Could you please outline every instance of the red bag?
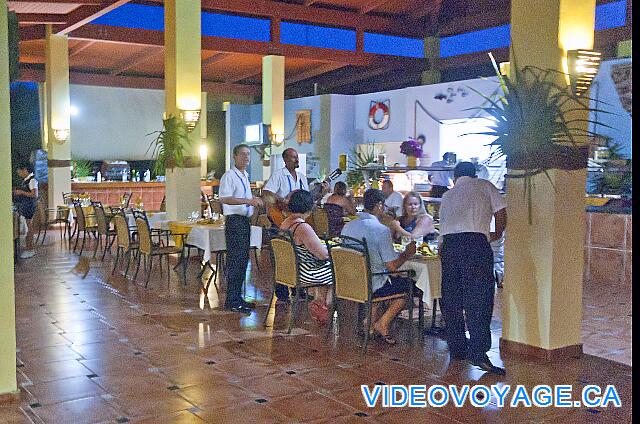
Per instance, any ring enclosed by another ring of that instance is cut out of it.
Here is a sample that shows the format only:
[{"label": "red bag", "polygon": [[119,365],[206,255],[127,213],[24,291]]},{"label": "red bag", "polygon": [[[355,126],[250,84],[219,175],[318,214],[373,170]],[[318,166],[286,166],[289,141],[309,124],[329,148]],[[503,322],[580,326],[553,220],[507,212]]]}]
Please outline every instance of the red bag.
[{"label": "red bag", "polygon": [[326,325],[329,319],[329,310],[327,305],[324,305],[316,301],[312,301],[309,306],[310,315],[322,326]]}]

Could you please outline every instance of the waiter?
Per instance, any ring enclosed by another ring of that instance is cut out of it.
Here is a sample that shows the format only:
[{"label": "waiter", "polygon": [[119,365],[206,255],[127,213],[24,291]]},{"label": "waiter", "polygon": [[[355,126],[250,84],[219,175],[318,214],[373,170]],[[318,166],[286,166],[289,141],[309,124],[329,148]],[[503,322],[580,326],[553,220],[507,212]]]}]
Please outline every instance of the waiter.
[{"label": "waiter", "polygon": [[251,226],[250,219],[253,213],[253,208],[261,206],[264,202],[259,198],[253,198],[247,171],[246,170],[250,162],[250,148],[244,144],[239,144],[233,148],[233,157],[235,166],[226,171],[220,180],[219,191],[219,197],[223,206],[223,213],[225,217],[225,237],[228,263],[233,265],[227,268],[227,289],[224,309],[246,314],[250,314],[255,305],[244,300],[241,295],[241,291],[244,280],[249,259]]},{"label": "waiter", "polygon": [[[495,366],[491,363],[486,353],[491,347],[491,337],[490,324],[493,310],[494,294],[493,253],[489,243],[500,238],[505,230],[507,218],[505,201],[493,184],[489,181],[477,178],[475,165],[470,162],[461,162],[453,169],[454,187],[443,195],[440,211],[440,218],[442,278],[442,309],[445,322],[446,337],[450,353],[451,359],[466,359],[483,370],[504,376],[505,370]],[[490,233],[490,223],[495,216],[495,231]],[[465,335],[465,317],[470,336],[468,340]]]},{"label": "waiter", "polygon": [[[448,170],[441,171],[433,171],[429,172],[429,177],[432,187],[430,191],[430,197],[439,198],[447,191],[452,184],[452,171]],[[446,152],[443,156],[443,160],[431,163],[431,167],[448,167],[450,164],[450,159],[453,154],[452,152]]]}]

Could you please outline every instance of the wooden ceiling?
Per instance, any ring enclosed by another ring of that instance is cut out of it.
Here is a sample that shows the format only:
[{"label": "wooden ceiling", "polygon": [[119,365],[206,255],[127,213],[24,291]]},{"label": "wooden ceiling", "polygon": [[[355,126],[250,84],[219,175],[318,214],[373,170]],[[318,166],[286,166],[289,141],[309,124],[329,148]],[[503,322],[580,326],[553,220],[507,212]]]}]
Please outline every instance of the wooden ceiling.
[{"label": "wooden ceiling", "polygon": [[[499,25],[509,21],[509,0],[201,0],[203,11],[271,19],[272,43],[202,36],[202,69],[203,91],[258,96],[261,92],[261,59],[265,54],[285,55],[286,97],[306,96],[314,93],[314,83],[318,84],[318,92],[352,94],[398,88],[419,84],[421,71],[431,66],[426,59],[390,56],[363,52],[363,32],[370,32],[421,38],[432,34],[448,35]],[[44,50],[45,24],[51,24],[55,33],[69,35],[70,79],[72,83],[143,88],[163,88],[163,32],[92,24],[93,20],[126,3],[161,5],[164,0],[44,0],[38,1],[8,0],[9,8],[17,13],[21,34],[20,57],[23,80],[44,81]],[[356,30],[356,51],[331,49],[283,44],[279,42],[279,25],[283,20],[352,29]],[[442,71],[466,66],[471,69],[489,61],[485,52],[441,60],[437,65]],[[508,53],[505,48],[494,52],[500,60],[506,60]],[[609,41],[624,39],[625,34],[609,34]],[[631,25],[629,16],[628,28],[629,38]]]}]

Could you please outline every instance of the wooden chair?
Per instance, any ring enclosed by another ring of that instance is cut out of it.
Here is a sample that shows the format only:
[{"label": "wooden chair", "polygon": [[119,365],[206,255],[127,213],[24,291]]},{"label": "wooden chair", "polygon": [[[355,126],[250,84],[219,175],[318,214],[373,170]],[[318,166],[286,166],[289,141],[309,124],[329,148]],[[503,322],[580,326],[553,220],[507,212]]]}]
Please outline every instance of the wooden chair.
[{"label": "wooden chair", "polygon": [[131,260],[131,254],[135,252],[136,256],[139,246],[138,242],[133,240],[132,235],[129,229],[128,222],[123,210],[119,210],[112,218],[115,226],[117,243],[116,258],[114,262],[114,266],[112,270],[112,274],[116,272],[121,254],[128,259],[124,275],[127,276]]},{"label": "wooden chair", "polygon": [[[274,265],[274,283],[268,309],[265,315],[265,325],[272,304],[274,299],[276,284],[280,284],[287,286],[291,296],[291,289],[295,288],[296,292],[291,309],[287,333],[290,334],[297,314],[300,294],[304,289],[315,287],[325,286],[327,284],[322,283],[318,284],[303,284],[300,280],[300,265],[302,260],[298,252],[298,248],[295,244],[289,231],[281,231],[279,234],[271,239],[272,261]],[[305,297],[305,300],[309,297]]]},{"label": "wooden chair", "polygon": [[81,231],[83,235],[82,242],[79,255],[83,255],[82,254],[87,236],[91,234],[95,235],[97,228],[97,224],[94,222],[89,223],[86,218],[95,218],[95,215],[85,215],[84,210],[80,202],[74,200],[74,208],[76,223],[76,239],[73,251],[76,251],[80,236]]},{"label": "wooden chair", "polygon": [[159,209],[161,212],[165,212],[166,210],[166,196],[167,195],[163,196],[161,203],[159,207]]},{"label": "wooden chair", "polygon": [[[97,241],[95,245],[93,256],[95,259],[99,246],[102,246],[103,250],[101,261],[104,261],[107,249],[110,251],[117,235],[116,229],[111,227],[111,217],[108,217],[101,202],[95,200],[92,204],[96,218],[97,230]],[[104,236],[104,245],[101,243]]]},{"label": "wooden chair", "polygon": [[[140,265],[140,259],[144,254],[145,266],[145,271],[147,275],[144,287],[148,286],[153,264],[153,257],[159,256],[161,274],[162,272],[162,257],[166,257],[167,273],[167,282],[169,285],[170,279],[170,267],[168,254],[181,254],[180,262],[182,260],[183,248],[176,246],[167,246],[157,247],[152,241],[152,235],[146,215],[138,211],[134,211],[134,215],[138,232],[139,249],[137,259],[136,271],[133,279],[136,280]],[[186,285],[186,269],[183,265],[183,277]],[[148,270],[147,268],[148,261]]]},{"label": "wooden chair", "polygon": [[328,223],[328,233],[329,237],[335,237],[339,236],[341,232],[344,225],[344,210],[342,206],[334,204],[326,203],[323,206],[326,212]]},{"label": "wooden chair", "polygon": [[[409,338],[412,342],[413,330],[413,300],[414,292],[413,284],[407,292],[383,297],[373,298],[372,277],[376,275],[387,275],[391,272],[372,273],[368,248],[365,239],[361,240],[341,235],[341,244],[334,246],[329,245],[329,253],[333,271],[334,282],[332,286],[333,294],[333,301],[330,308],[329,316],[333,317],[338,302],[342,300],[352,301],[365,306],[365,312],[368,317],[368,328],[364,329],[364,340],[362,350],[362,355],[366,352],[367,345],[372,324],[372,307],[374,303],[406,297],[409,313],[409,324],[408,328]],[[419,318],[420,336],[424,333],[424,314],[422,298],[420,295],[419,300]],[[412,270],[395,272],[394,275],[401,274],[414,277],[416,273]],[[333,323],[331,318],[327,332],[331,332]]]},{"label": "wooden chair", "polygon": [[44,244],[48,229],[52,225],[60,224],[60,236],[61,240],[71,235],[71,228],[69,220],[70,210],[66,205],[60,205],[55,208],[45,208],[40,204],[40,211],[36,210],[36,216],[38,216],[38,233],[36,237],[36,243],[37,243],[43,231],[42,241],[39,243]]},{"label": "wooden chair", "polygon": [[129,208],[130,201],[132,196],[132,192],[126,192],[123,194],[123,198],[122,207],[125,209]]},{"label": "wooden chair", "polygon": [[322,207],[316,207],[312,213],[312,226],[317,235],[321,238],[327,238],[329,231],[329,220],[326,209]]}]

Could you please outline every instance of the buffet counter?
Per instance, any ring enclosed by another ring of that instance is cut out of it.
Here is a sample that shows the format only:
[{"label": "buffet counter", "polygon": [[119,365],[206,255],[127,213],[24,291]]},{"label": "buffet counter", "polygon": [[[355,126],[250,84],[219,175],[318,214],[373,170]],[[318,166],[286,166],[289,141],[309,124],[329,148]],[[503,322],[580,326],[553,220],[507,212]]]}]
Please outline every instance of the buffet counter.
[{"label": "buffet counter", "polygon": [[[141,198],[146,210],[159,210],[162,200],[165,195],[165,182],[130,182],[106,181],[104,182],[73,182],[71,186],[72,192],[88,193],[93,201],[100,201],[105,205],[114,205],[119,203],[122,195],[130,192],[132,193],[131,206]],[[206,194],[212,195],[214,190],[218,185],[219,181],[201,181],[201,190]]]}]

